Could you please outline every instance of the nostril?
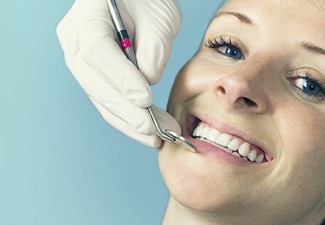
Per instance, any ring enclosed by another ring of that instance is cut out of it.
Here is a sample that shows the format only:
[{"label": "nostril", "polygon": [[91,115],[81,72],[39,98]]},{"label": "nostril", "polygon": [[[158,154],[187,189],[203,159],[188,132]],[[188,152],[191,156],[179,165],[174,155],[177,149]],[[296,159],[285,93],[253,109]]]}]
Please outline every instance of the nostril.
[{"label": "nostril", "polygon": [[257,104],[255,102],[248,98],[244,97],[243,96],[244,101],[248,107],[249,106],[257,107]]},{"label": "nostril", "polygon": [[226,94],[226,89],[222,86],[221,86],[217,88],[217,92],[218,91],[222,94]]}]

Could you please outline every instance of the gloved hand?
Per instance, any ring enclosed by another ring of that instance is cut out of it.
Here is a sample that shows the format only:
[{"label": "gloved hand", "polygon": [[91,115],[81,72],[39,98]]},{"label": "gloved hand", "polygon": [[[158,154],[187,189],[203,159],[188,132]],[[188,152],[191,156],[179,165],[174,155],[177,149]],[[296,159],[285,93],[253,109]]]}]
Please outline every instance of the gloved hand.
[{"label": "gloved hand", "polygon": [[[126,28],[133,42],[138,61],[140,73],[125,56],[119,46],[107,6],[106,0],[76,0],[70,10],[57,27],[57,33],[64,52],[66,64],[98,110],[106,121],[121,132],[138,141],[149,146],[157,147],[161,144],[161,140],[158,136],[149,114],[145,108],[152,104],[150,85],[158,82],[170,55],[172,42],[180,27],[180,15],[177,7],[176,0],[118,0],[117,3]],[[180,128],[176,120],[163,110],[153,107],[163,129],[168,128],[180,134]]]}]

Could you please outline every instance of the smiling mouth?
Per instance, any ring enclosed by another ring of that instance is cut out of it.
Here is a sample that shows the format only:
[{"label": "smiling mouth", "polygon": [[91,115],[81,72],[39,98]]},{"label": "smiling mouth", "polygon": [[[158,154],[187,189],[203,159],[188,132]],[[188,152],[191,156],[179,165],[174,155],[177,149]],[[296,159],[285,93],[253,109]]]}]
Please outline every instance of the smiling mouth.
[{"label": "smiling mouth", "polygon": [[241,138],[227,133],[222,132],[212,127],[206,123],[198,120],[192,133],[192,137],[201,141],[206,142],[232,155],[244,160],[255,163],[262,163],[270,161],[272,158],[266,155],[265,151]]}]

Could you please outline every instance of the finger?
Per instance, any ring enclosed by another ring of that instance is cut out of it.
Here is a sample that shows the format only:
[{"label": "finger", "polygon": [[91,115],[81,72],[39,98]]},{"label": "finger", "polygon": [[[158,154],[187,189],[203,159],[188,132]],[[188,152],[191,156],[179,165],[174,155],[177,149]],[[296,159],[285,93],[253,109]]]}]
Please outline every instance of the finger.
[{"label": "finger", "polygon": [[96,99],[90,96],[103,106],[105,109],[123,121],[135,130],[146,135],[153,135],[157,133],[153,123],[147,109],[136,106],[129,101],[122,95],[116,90],[108,87],[108,88],[101,90],[100,95],[96,94]]},{"label": "finger", "polygon": [[64,52],[68,49],[69,41],[73,38],[75,37],[77,23],[78,23],[76,19],[78,18],[75,14],[76,9],[79,2],[80,1],[76,0],[68,12],[61,20],[58,24],[56,28],[56,32],[60,43]]},{"label": "finger", "polygon": [[154,135],[147,135],[140,133],[136,130],[132,128],[129,124],[122,120],[118,117],[110,112],[106,110],[107,109],[93,99],[91,98],[90,98],[93,103],[100,113],[105,120],[106,121],[116,129],[131,138],[137,141],[150,147],[158,147],[161,145],[162,141],[158,136]]}]

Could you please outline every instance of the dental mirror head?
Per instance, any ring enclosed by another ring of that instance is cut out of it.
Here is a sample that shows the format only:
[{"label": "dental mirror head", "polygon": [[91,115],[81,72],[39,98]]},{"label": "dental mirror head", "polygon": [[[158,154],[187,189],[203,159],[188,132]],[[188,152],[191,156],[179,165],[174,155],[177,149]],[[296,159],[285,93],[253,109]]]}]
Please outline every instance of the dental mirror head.
[{"label": "dental mirror head", "polygon": [[194,153],[196,152],[196,148],[195,147],[192,143],[182,136],[171,130],[167,129],[164,131],[162,130],[157,118],[151,106],[147,108],[147,109],[150,115],[154,125],[159,135],[163,140],[173,142],[177,144],[182,144],[185,148],[187,150]]},{"label": "dental mirror head", "polygon": [[195,153],[196,151],[196,147],[188,140],[182,136],[178,134],[173,131],[169,130],[165,130],[165,134],[167,134],[172,137],[173,137],[174,140],[172,141],[176,144],[179,144],[184,146],[185,149],[191,152]]}]

